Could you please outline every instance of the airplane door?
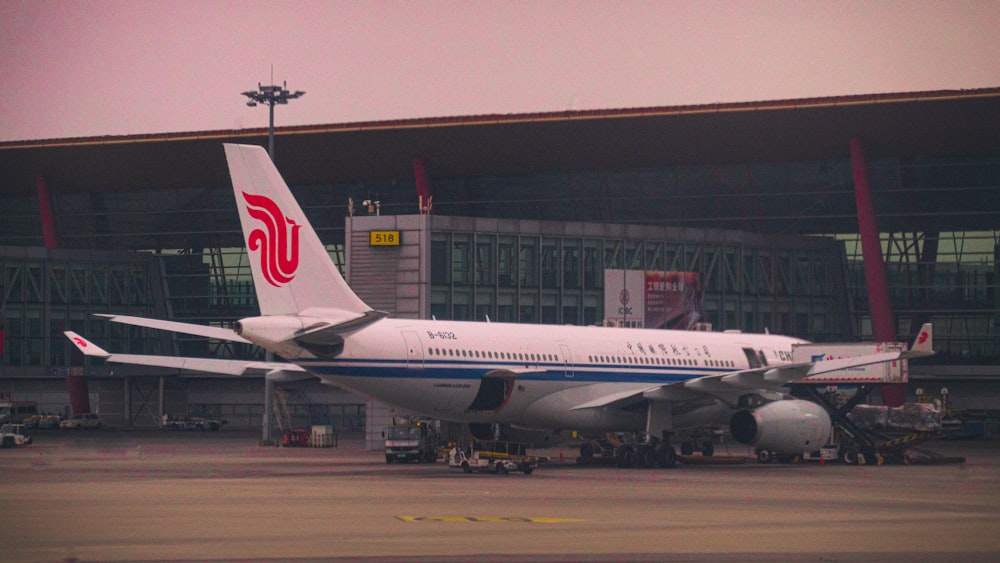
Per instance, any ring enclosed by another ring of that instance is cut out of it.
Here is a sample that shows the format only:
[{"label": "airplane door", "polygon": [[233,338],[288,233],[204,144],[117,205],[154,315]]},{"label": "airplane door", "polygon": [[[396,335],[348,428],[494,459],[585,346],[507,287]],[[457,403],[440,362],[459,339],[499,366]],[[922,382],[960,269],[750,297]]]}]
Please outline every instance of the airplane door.
[{"label": "airplane door", "polygon": [[767,359],[763,351],[750,348],[742,348],[744,354],[748,361],[748,364],[751,369],[757,369],[768,365]]},{"label": "airplane door", "polygon": [[574,377],[575,373],[573,366],[572,356],[570,350],[566,344],[560,343],[559,345],[563,359],[564,363],[565,373],[565,377],[570,378]]},{"label": "airplane door", "polygon": [[407,351],[406,353],[407,359],[407,369],[423,369],[423,362],[424,358],[422,346],[419,336],[415,331],[402,331],[402,333]]}]

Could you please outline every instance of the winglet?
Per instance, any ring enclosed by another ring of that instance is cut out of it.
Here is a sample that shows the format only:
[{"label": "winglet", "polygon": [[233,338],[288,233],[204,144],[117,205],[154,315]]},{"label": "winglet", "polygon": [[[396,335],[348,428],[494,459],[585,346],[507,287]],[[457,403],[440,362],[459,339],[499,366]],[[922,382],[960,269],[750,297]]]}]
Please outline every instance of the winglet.
[{"label": "winglet", "polygon": [[111,356],[111,354],[73,331],[65,331],[64,333],[82,353],[88,356],[107,358]]},{"label": "winglet", "polygon": [[932,355],[935,353],[933,349],[933,325],[930,323],[925,323],[922,326],[913,344],[907,354],[908,357],[919,357]]}]

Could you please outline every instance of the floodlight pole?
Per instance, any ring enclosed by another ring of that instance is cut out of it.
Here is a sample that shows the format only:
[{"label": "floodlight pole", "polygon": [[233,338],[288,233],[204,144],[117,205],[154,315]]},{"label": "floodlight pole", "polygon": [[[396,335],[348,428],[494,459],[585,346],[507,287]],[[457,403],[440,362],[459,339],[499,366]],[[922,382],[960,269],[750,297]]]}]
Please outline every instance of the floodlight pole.
[{"label": "floodlight pole", "polygon": [[300,91],[290,92],[287,88],[287,82],[284,82],[282,86],[272,85],[265,86],[258,83],[258,90],[243,92],[242,95],[248,97],[247,107],[254,107],[263,102],[269,106],[269,130],[268,153],[273,163],[275,161],[274,146],[274,105],[279,104],[286,105],[290,99],[295,99],[305,94],[305,91]]},{"label": "floodlight pole", "polygon": [[[295,99],[305,94],[304,91],[288,92],[286,81],[282,86],[270,85],[265,86],[258,83],[258,91],[248,91],[240,93],[248,98],[247,107],[255,107],[260,103],[266,103],[269,107],[268,154],[273,163],[275,162],[274,141],[274,105],[279,104],[286,105],[290,99]],[[271,412],[273,392],[273,382],[265,377],[265,404],[262,431],[262,443],[271,444]],[[267,361],[273,361],[273,356],[272,352],[267,352],[266,357]],[[272,81],[273,79],[273,67],[272,69]],[[282,441],[280,436],[278,442]]]},{"label": "floodlight pole", "polygon": [[274,160],[274,104],[273,102],[269,104],[269,121],[268,144],[268,152],[273,164]]}]

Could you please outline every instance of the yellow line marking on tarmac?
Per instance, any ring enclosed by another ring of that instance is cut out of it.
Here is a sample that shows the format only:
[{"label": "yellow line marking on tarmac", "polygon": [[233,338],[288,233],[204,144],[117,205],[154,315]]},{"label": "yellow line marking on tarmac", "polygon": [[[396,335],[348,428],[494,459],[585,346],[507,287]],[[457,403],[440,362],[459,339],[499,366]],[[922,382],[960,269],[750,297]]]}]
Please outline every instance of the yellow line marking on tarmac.
[{"label": "yellow line marking on tarmac", "polygon": [[541,523],[545,524],[556,523],[564,523],[583,522],[586,520],[573,518],[524,517],[491,517],[459,516],[396,516],[397,519],[406,522],[481,522],[504,523]]}]

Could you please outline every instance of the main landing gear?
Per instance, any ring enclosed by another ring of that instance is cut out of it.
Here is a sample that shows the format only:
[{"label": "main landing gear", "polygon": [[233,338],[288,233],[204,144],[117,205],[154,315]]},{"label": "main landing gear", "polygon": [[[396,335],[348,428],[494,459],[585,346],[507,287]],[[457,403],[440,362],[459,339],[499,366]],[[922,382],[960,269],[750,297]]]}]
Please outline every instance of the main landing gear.
[{"label": "main landing gear", "polygon": [[655,467],[670,468],[677,467],[677,453],[672,445],[662,442],[658,444],[642,444],[636,445],[624,444],[615,449],[615,461],[618,467],[630,467],[651,468]]},{"label": "main landing gear", "polygon": [[603,461],[613,461],[618,467],[625,468],[635,467],[640,468],[672,468],[676,466],[677,454],[672,444],[668,440],[651,439],[644,442],[640,442],[630,435],[609,434],[598,440],[586,442],[580,446],[580,456],[577,461],[579,464],[596,463]]},{"label": "main landing gear", "polygon": [[661,442],[657,444],[650,443],[637,445],[625,444],[618,447],[615,452],[615,460],[618,467],[625,468],[633,467],[646,468],[672,468],[676,466],[676,452],[671,444]]}]

